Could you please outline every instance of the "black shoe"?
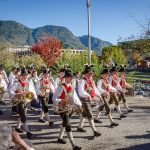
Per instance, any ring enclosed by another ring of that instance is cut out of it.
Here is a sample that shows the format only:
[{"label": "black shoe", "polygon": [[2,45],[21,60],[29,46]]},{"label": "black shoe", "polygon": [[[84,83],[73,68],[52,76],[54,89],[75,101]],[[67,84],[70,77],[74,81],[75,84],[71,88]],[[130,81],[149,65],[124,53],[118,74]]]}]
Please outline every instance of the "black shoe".
[{"label": "black shoe", "polygon": [[0,115],[3,115],[3,111],[0,110]]},{"label": "black shoe", "polygon": [[75,150],[81,150],[81,147],[77,146],[76,146],[72,149]]},{"label": "black shoe", "polygon": [[19,129],[21,128],[16,128],[15,131],[19,133],[23,133],[23,130]]},{"label": "black shoe", "polygon": [[43,119],[39,119],[39,122],[44,123],[45,123],[45,120]]},{"label": "black shoe", "polygon": [[111,127],[118,126],[120,124],[113,122],[111,125]]},{"label": "black shoe", "polygon": [[53,113],[54,115],[58,115],[58,113],[54,111]]},{"label": "black shoe", "polygon": [[27,134],[27,138],[31,139],[33,136],[34,135],[30,132],[27,132],[26,136]]},{"label": "black shoe", "polygon": [[96,107],[96,104],[92,104],[90,105],[91,107],[92,108]]},{"label": "black shoe", "polygon": [[128,108],[127,113],[133,112],[133,109],[129,109]]},{"label": "black shoe", "polygon": [[51,121],[50,123],[49,121],[49,126],[51,126],[55,123]]},{"label": "black shoe", "polygon": [[80,132],[86,132],[86,130],[82,128],[77,128],[77,131]]},{"label": "black shoe", "polygon": [[94,137],[102,136],[101,135],[101,133],[97,132],[99,131],[94,131]]},{"label": "black shoe", "polygon": [[126,118],[127,116],[122,114],[121,113],[120,118]]},{"label": "black shoe", "polygon": [[12,116],[17,116],[19,114],[16,112],[12,111]]},{"label": "black shoe", "polygon": [[58,143],[62,144],[66,144],[67,143],[65,139],[64,138],[62,139],[58,138]]},{"label": "black shoe", "polygon": [[4,101],[0,101],[0,105],[5,105],[6,103]]},{"label": "black shoe", "polygon": [[114,111],[117,111],[117,109],[118,108],[114,107]]},{"label": "black shoe", "polygon": [[94,123],[102,123],[102,121],[98,119],[95,119],[94,117]]}]

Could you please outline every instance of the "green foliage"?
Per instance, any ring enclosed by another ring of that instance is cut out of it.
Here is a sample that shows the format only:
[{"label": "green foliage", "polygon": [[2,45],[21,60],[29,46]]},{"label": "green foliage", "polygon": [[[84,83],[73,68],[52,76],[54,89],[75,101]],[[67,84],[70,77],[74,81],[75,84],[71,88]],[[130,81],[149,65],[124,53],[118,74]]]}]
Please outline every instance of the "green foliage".
[{"label": "green foliage", "polygon": [[31,56],[25,55],[26,56],[16,57],[16,58],[15,62],[19,65],[23,65],[28,66],[26,65],[34,64],[35,68],[39,71],[42,65],[45,65],[44,60],[43,62],[42,58],[38,55],[35,54]]},{"label": "green foliage", "polygon": [[[60,68],[65,64],[69,64],[71,68],[74,72],[79,71],[81,71],[81,73],[84,69],[84,65],[87,64],[88,64],[88,51],[83,52],[78,54],[72,54],[70,50],[69,49],[65,51],[62,57],[63,58],[58,59],[58,60],[54,66],[52,68],[56,73],[59,69]],[[92,52],[91,57],[91,62],[94,66],[93,69],[95,72],[94,77],[96,80],[99,76],[99,73],[102,67],[99,63],[99,59],[95,52]]]},{"label": "green foliage", "polygon": [[132,55],[135,53],[139,53],[139,55],[145,55],[150,56],[150,39],[142,38],[140,39],[136,39],[135,41],[135,39],[130,41],[120,42],[119,44],[121,48],[126,50],[127,49],[133,50],[131,52],[131,56]]},{"label": "green foliage", "polygon": [[15,61],[15,54],[7,51],[2,50],[4,51],[0,51],[0,62],[2,65],[3,63],[5,67],[7,72],[11,70],[12,65],[16,64],[15,63],[14,59]]},{"label": "green foliage", "polygon": [[126,60],[126,57],[124,51],[118,46],[111,46],[107,47],[104,47],[102,51],[102,56],[101,57],[102,63],[106,63],[109,64],[110,63],[110,59],[114,60],[115,63],[120,64],[124,64]]},{"label": "green foliage", "polygon": [[8,46],[7,42],[2,42],[1,40],[0,45],[0,51],[6,50]]}]

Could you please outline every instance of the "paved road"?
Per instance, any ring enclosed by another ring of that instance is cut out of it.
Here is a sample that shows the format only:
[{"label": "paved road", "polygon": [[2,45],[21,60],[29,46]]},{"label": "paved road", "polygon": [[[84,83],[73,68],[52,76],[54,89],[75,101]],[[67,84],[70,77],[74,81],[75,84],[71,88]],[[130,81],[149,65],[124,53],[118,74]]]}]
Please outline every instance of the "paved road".
[{"label": "paved road", "polygon": [[[118,114],[115,112],[113,112],[113,116],[116,122],[120,124],[118,127],[112,128],[109,126],[109,122],[107,118],[103,112],[102,117],[103,124],[96,124],[96,129],[102,133],[102,137],[97,137],[93,139],[91,129],[88,124],[86,119],[85,125],[86,133],[80,133],[76,131],[79,121],[77,116],[72,116],[72,127],[73,133],[76,143],[81,146],[83,150],[150,150],[150,99],[141,97],[128,97],[128,102],[130,106],[134,109],[133,113],[128,114],[127,118],[120,120],[118,118]],[[35,135],[34,139],[31,140],[36,150],[71,150],[71,146],[67,138],[67,144],[61,145],[57,143],[57,138],[59,130],[59,127],[61,123],[59,116],[54,115],[50,109],[51,118],[55,120],[55,126],[49,128],[48,123],[41,124],[37,121],[39,118],[39,113],[37,112],[28,111],[27,119],[29,127]],[[17,117],[11,117],[11,108],[9,104],[1,109],[6,113],[2,116],[0,116],[0,124],[8,123],[13,126],[15,126]],[[5,95],[6,102],[9,102],[7,95]],[[94,107],[93,111],[94,115],[96,110]],[[24,138],[27,137],[24,135],[20,135]]]}]

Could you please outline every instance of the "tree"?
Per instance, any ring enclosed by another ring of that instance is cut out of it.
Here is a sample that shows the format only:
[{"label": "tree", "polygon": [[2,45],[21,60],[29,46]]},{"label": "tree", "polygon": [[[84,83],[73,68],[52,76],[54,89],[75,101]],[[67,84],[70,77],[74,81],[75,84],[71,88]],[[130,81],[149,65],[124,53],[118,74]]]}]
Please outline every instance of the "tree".
[{"label": "tree", "polygon": [[109,47],[104,47],[102,50],[102,54],[101,59],[103,64],[106,64],[104,63],[109,64],[110,63],[110,59],[111,59],[115,62],[113,63],[121,64],[125,63],[126,59],[126,57],[124,51],[120,48],[122,47],[116,46],[107,46]]},{"label": "tree", "polygon": [[0,51],[6,50],[6,49],[8,46],[9,45],[5,42],[0,42]]},{"label": "tree", "polygon": [[7,51],[4,50],[0,52],[0,63],[3,64],[4,64],[6,71],[9,72],[10,71],[12,66],[15,64],[15,60],[16,56],[14,53]]},{"label": "tree", "polygon": [[139,52],[135,51],[134,53],[133,51],[132,58],[134,62],[134,63],[139,64],[137,63],[143,59],[143,58],[141,54]]},{"label": "tree", "polygon": [[48,64],[46,65],[50,67],[51,66],[52,66],[61,55],[62,54],[61,49],[61,44],[59,40],[54,38],[55,37],[46,36],[42,36],[38,42],[32,46],[31,50],[36,53],[40,55],[40,57],[44,60],[45,64]]}]

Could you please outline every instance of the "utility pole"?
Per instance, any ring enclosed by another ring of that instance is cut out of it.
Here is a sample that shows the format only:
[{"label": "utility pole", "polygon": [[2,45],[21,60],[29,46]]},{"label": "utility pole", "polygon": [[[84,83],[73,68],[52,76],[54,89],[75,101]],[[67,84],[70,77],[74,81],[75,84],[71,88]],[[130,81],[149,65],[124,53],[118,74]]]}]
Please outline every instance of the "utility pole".
[{"label": "utility pole", "polygon": [[88,23],[88,64],[91,65],[91,44],[90,31],[90,0],[88,0],[86,1],[87,9]]}]

